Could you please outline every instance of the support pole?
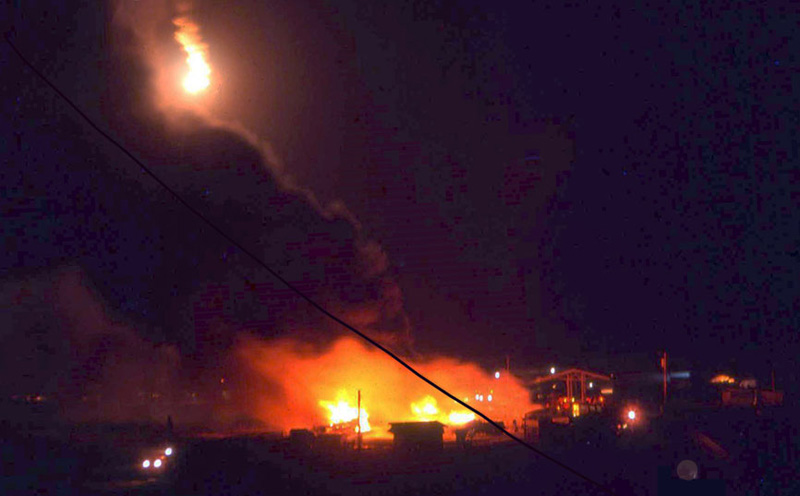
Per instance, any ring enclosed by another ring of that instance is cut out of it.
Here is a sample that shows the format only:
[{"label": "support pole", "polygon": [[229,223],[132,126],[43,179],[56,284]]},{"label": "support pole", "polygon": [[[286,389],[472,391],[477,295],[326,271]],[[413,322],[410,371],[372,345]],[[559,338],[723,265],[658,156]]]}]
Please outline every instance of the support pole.
[{"label": "support pole", "polygon": [[362,443],[361,414],[362,413],[361,408],[361,392],[359,388],[358,393],[358,406],[357,429],[357,451],[361,451],[362,447]]},{"label": "support pole", "polygon": [[582,372],[580,376],[581,384],[581,402],[582,404],[586,402],[586,374]]},{"label": "support pole", "polygon": [[662,413],[665,411],[667,395],[667,382],[668,378],[667,373],[667,353],[665,350],[662,357],[663,379],[663,392],[662,409]]}]

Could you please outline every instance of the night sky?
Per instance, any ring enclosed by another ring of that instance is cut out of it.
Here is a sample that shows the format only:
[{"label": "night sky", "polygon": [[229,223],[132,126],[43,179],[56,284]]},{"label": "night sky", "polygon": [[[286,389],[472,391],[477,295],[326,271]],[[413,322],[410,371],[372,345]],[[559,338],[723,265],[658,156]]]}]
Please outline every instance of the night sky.
[{"label": "night sky", "polygon": [[[116,3],[97,8],[14,2],[3,24],[20,50],[95,120],[195,206],[300,288],[341,316],[401,350],[456,355],[494,368],[510,355],[512,367],[568,363],[614,370],[658,368],[657,351],[667,348],[677,366],[731,369],[766,379],[773,365],[784,382],[796,377],[800,299],[800,173],[796,130],[800,127],[797,12],[740,5],[655,2],[651,5],[578,7],[514,2],[278,2],[194,2],[193,13],[214,69],[209,105],[220,120],[235,122],[271,146],[276,158],[271,164],[241,132],[211,125],[188,110],[172,113],[173,124],[155,107],[153,86],[156,75],[135,29],[121,21]],[[2,44],[2,167],[0,171],[0,296],[4,310],[0,330],[3,354],[29,359],[3,362],[5,390],[49,384],[36,374],[55,374],[60,360],[81,371],[100,359],[82,337],[125,327],[147,343],[175,345],[182,356],[204,362],[225,351],[239,331],[325,342],[343,333],[181,207],[132,162],[89,127]],[[162,50],[180,60],[180,48],[171,38],[174,8],[166,2],[143,2],[152,5],[146,23]]]}]

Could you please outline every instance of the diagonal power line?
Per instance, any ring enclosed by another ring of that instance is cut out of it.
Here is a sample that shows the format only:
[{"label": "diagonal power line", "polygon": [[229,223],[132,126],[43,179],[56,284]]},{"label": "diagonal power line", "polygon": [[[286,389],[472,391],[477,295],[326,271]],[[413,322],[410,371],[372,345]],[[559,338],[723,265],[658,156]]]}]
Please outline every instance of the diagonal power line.
[{"label": "diagonal power line", "polygon": [[607,494],[615,495],[607,487],[540,450],[524,440],[516,436],[482,412],[463,401],[428,378],[391,351],[360,330],[344,321],[298,289],[254,253],[205,216],[202,212],[188,202],[132,153],[100,127],[65,94],[28,60],[10,39],[9,34],[4,33],[5,41],[28,68],[45,83],[94,129],[135,163],[178,202],[219,235],[238,249],[307,303],[327,317],[344,327],[384,353],[436,390],[483,419],[514,441]]}]

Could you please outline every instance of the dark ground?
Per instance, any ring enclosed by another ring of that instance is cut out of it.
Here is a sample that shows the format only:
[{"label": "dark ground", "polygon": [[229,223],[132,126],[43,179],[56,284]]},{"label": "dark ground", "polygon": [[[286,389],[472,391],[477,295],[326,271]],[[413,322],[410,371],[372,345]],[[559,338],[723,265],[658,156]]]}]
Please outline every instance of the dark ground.
[{"label": "dark ground", "polygon": [[[7,425],[4,433],[2,494],[89,494],[268,495],[331,494],[439,494],[450,495],[485,494],[517,495],[602,494],[580,479],[526,449],[498,437],[482,439],[465,450],[449,444],[439,453],[404,455],[391,452],[390,445],[357,452],[350,450],[306,450],[270,436],[258,435],[215,438],[187,437],[175,444],[178,455],[172,460],[172,468],[157,477],[144,477],[139,465],[143,451],[165,443],[160,429],[143,426],[85,426],[36,431]],[[766,411],[757,416],[751,409],[686,411],[669,419],[654,418],[637,431],[616,438],[605,423],[585,418],[573,428],[543,429],[539,448],[619,494],[789,495],[800,494],[797,427],[796,412],[785,409]],[[674,477],[676,465],[683,459],[693,459],[700,468],[700,480],[683,483]]]}]

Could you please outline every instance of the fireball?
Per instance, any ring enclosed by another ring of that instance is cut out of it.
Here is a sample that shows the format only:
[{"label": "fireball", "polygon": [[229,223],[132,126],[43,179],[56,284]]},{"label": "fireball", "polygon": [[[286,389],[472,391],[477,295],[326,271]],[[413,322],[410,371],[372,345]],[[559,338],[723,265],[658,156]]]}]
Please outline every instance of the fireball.
[{"label": "fireball", "polygon": [[425,396],[421,402],[411,404],[411,408],[417,420],[424,421],[429,421],[434,419],[439,413],[439,408],[438,410],[436,399],[431,396]]},{"label": "fireball", "polygon": [[174,35],[175,39],[181,46],[187,55],[186,62],[189,70],[183,80],[183,86],[186,91],[191,94],[196,94],[204,90],[209,87],[210,83],[211,68],[207,61],[207,47],[200,39],[198,27],[186,17],[180,17],[173,21],[178,30]]},{"label": "fireball", "polygon": [[[358,419],[358,425],[355,431],[368,432],[371,430],[368,420],[369,415],[366,410],[362,407],[360,417],[358,408],[351,405],[346,399],[340,399],[336,402],[332,402],[323,400],[319,401],[319,405],[327,409],[329,414],[328,418],[331,426],[347,423]],[[341,393],[339,396],[343,396]]]}]

